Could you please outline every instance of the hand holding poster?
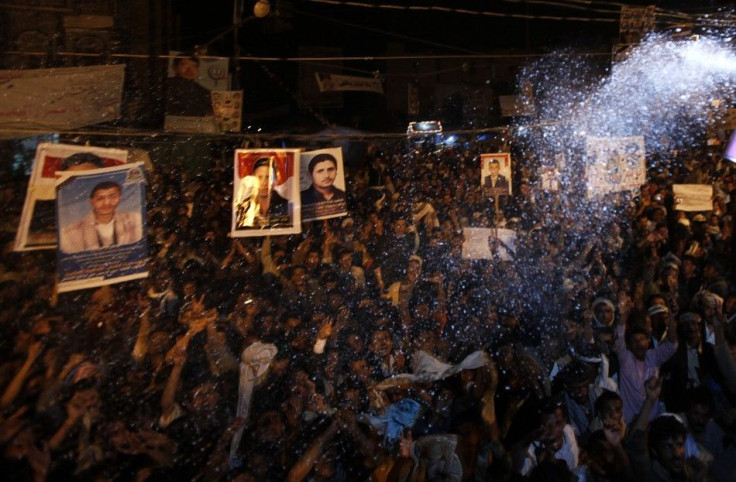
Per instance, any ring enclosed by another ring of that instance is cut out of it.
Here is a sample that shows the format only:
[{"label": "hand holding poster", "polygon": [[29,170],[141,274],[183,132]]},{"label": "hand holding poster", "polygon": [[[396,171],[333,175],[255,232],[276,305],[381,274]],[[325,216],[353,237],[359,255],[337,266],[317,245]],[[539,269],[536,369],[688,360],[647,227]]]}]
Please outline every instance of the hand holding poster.
[{"label": "hand holding poster", "polygon": [[301,171],[300,191],[301,201],[301,216],[303,221],[319,220],[332,218],[347,215],[343,161],[341,148],[334,148],[302,153],[300,157]]},{"label": "hand holding poster", "polygon": [[145,214],[145,180],[142,162],[115,167],[64,173],[57,181],[58,254],[58,291],[62,292],[101,286],[146,277],[147,273],[147,252]]},{"label": "hand holding poster", "polygon": [[689,184],[673,184],[673,190],[675,201],[675,209],[681,211],[687,211],[691,212],[700,211],[711,211],[713,208],[713,188],[711,185]]},{"label": "hand holding poster", "polygon": [[237,149],[234,158],[234,190],[231,237],[248,237],[299,233],[301,229],[301,219],[299,205],[299,179],[295,174],[299,172],[299,149]]}]

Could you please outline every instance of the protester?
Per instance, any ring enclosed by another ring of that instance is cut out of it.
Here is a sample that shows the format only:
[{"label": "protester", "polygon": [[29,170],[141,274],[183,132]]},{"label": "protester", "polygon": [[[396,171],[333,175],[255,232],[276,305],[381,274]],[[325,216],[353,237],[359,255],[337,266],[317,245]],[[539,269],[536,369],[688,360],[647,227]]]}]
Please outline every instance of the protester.
[{"label": "protester", "polygon": [[[655,200],[671,194],[671,185],[658,179],[637,192],[606,196],[607,216],[564,181],[557,192],[543,191],[533,172],[535,161],[518,154],[522,188],[507,201],[502,218],[482,192],[480,154],[491,150],[480,143],[468,149],[407,154],[388,143],[374,150],[364,164],[345,165],[347,217],[304,223],[302,235],[230,240],[232,173],[227,167],[193,179],[163,168],[149,175],[147,220],[150,261],[149,278],[98,289],[54,294],[54,261],[46,252],[3,253],[0,263],[0,345],[4,349],[0,365],[0,446],[8,480],[48,479],[227,480],[517,480],[554,475],[564,480],[574,475],[592,480],[696,480],[695,475],[734,481],[733,464],[717,460],[734,452],[736,399],[734,254],[728,226],[736,197],[732,188],[704,222],[690,212],[678,217]],[[463,252],[465,227],[497,228],[500,219],[516,236],[512,259],[469,259]],[[282,208],[264,176],[263,216]],[[4,210],[3,225],[17,223],[18,210]],[[724,186],[728,171],[712,173]]]}]

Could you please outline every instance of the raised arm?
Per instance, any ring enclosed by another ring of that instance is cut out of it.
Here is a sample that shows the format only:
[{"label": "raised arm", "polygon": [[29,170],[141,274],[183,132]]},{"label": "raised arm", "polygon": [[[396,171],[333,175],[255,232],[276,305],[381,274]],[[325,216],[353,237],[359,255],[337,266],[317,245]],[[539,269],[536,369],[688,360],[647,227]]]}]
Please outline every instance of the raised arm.
[{"label": "raised arm", "polygon": [[43,344],[39,340],[29,346],[26,359],[20,369],[13,378],[10,383],[6,388],[0,400],[0,409],[5,409],[13,403],[19,394],[31,368],[43,349]]},{"label": "raised arm", "polygon": [[337,433],[338,429],[338,422],[334,419],[327,429],[316,438],[309,447],[294,465],[289,472],[287,476],[287,482],[301,482],[308,476],[326,445],[332,440]]}]

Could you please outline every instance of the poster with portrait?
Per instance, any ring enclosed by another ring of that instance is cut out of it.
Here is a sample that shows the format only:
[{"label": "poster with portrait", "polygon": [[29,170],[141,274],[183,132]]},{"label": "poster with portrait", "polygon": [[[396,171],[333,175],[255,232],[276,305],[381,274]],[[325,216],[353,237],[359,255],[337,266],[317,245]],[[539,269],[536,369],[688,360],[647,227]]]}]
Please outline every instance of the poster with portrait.
[{"label": "poster with portrait", "polygon": [[168,75],[166,86],[165,117],[164,130],[172,132],[187,132],[214,133],[218,131],[211,95],[211,91],[225,91],[229,89],[228,58],[203,57],[172,51],[170,57]]},{"label": "poster with portrait", "polygon": [[586,192],[589,199],[611,193],[638,189],[646,180],[644,136],[633,136],[629,137],[586,137],[586,155],[587,159],[586,172]]},{"label": "poster with portrait", "polygon": [[57,256],[58,291],[63,292],[102,286],[146,277],[148,260],[145,213],[145,179],[143,163],[131,163],[120,166],[83,171],[62,172],[56,183],[57,235],[58,239]]},{"label": "poster with portrait", "polygon": [[234,183],[231,237],[250,237],[271,235],[294,234],[301,232],[301,217],[299,197],[299,171],[300,151],[296,149],[236,149],[234,156]]},{"label": "poster with portrait", "polygon": [[510,153],[487,153],[481,155],[481,187],[484,195],[489,197],[500,196],[506,196],[512,194],[512,170]]},{"label": "poster with portrait", "polygon": [[212,91],[211,95],[215,117],[220,132],[239,132],[241,129],[243,91]]},{"label": "poster with portrait", "polygon": [[512,261],[515,248],[516,235],[515,231],[510,229],[490,228],[471,228],[465,227],[463,231],[462,259],[469,260],[492,259],[497,259],[503,261]]},{"label": "poster with portrait", "polygon": [[56,245],[56,192],[55,187],[58,171],[76,171],[121,165],[127,162],[129,154],[127,150],[86,146],[46,143],[40,143],[37,148],[14,246],[14,251],[24,251],[44,249],[54,249]]},{"label": "poster with portrait", "polygon": [[301,215],[302,221],[323,220],[347,215],[347,210],[343,161],[341,148],[333,148],[301,153],[300,158],[300,185]]},{"label": "poster with portrait", "polygon": [[541,190],[547,192],[556,192],[560,190],[560,171],[554,166],[541,166],[539,173],[539,182]]}]

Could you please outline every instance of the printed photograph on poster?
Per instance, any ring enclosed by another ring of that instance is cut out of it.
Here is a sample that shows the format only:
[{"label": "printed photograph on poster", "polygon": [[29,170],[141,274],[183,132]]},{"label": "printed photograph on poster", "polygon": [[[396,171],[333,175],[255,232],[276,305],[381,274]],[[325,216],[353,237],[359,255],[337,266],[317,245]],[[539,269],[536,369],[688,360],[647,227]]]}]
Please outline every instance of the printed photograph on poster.
[{"label": "printed photograph on poster", "polygon": [[540,181],[540,187],[542,191],[549,192],[556,192],[560,190],[560,173],[558,169],[554,166],[542,166],[539,173]]},{"label": "printed photograph on poster", "polygon": [[586,187],[588,198],[604,195],[610,193],[637,189],[646,181],[645,162],[645,149],[643,136],[634,136],[630,137],[586,137],[586,155],[587,159],[586,172],[587,183]]},{"label": "printed photograph on poster", "polygon": [[224,90],[228,88],[228,59],[218,58],[201,58],[194,55],[177,52],[171,52],[172,56],[169,66],[169,74],[166,84],[165,118],[164,130],[174,132],[194,132],[213,133],[218,131],[211,95],[211,90]]},{"label": "printed photograph on poster", "polygon": [[57,256],[58,262],[58,288],[60,292],[82,289],[117,283],[147,276],[147,251],[145,213],[145,179],[143,162],[114,167],[83,171],[64,172],[57,181],[56,203],[58,240]]},{"label": "printed photograph on poster", "polygon": [[247,237],[301,233],[301,215],[299,203],[299,149],[237,149],[234,156],[234,188],[231,237]]},{"label": "printed photograph on poster", "polygon": [[241,128],[243,91],[212,91],[211,95],[216,121],[220,132],[239,132]]},{"label": "printed photograph on poster", "polygon": [[487,154],[481,154],[481,185],[484,196],[510,195],[512,192],[511,182],[512,176],[510,153],[489,153]]},{"label": "printed photograph on poster", "polygon": [[129,155],[128,150],[62,144],[42,143],[37,147],[20,221],[15,240],[14,251],[21,251],[56,248],[57,242],[56,215],[56,182],[60,172],[73,172],[121,165],[127,162]]},{"label": "printed photograph on poster", "polygon": [[347,210],[343,161],[341,148],[333,148],[302,153],[300,157],[300,181],[301,215],[302,221],[322,220],[347,215]]}]

